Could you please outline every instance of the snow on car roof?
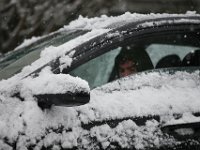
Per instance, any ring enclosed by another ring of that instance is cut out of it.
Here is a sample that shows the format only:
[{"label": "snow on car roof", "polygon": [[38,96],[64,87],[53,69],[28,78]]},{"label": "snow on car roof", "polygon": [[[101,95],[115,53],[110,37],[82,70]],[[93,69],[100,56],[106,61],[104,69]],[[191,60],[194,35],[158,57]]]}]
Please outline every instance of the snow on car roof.
[{"label": "snow on car roof", "polygon": [[[18,74],[9,79],[0,81],[0,147],[6,147],[6,149],[10,147],[9,143],[17,143],[17,149],[22,149],[35,144],[39,150],[43,146],[55,145],[59,143],[64,148],[71,148],[80,144],[90,147],[89,143],[91,142],[89,138],[78,142],[78,138],[82,136],[89,136],[96,137],[103,148],[107,148],[110,142],[116,142],[123,147],[128,147],[131,139],[135,136],[136,140],[132,142],[138,149],[145,147],[145,141],[151,141],[155,145],[159,145],[163,139],[159,141],[152,134],[150,139],[145,139],[144,135],[151,134],[152,130],[156,130],[158,125],[156,121],[149,122],[142,128],[138,127],[134,122],[130,120],[122,122],[112,130],[108,125],[97,126],[88,131],[81,127],[81,123],[88,123],[94,120],[97,121],[133,116],[152,115],[164,115],[168,113],[184,113],[200,111],[200,103],[198,98],[200,97],[200,82],[199,72],[190,73],[184,72],[179,72],[174,75],[154,73],[147,75],[143,74],[134,79],[133,77],[130,82],[125,82],[119,86],[118,82],[110,83],[107,87],[117,89],[110,93],[105,90],[96,89],[91,91],[91,99],[89,104],[83,106],[71,108],[61,107],[52,107],[51,109],[43,111],[39,108],[35,99],[29,95],[26,97],[30,93],[30,89],[36,93],[35,89],[27,88],[29,83],[34,84],[38,91],[52,91],[52,86],[50,86],[51,89],[43,89],[49,87],[37,86],[42,81],[30,77],[22,80],[22,78],[44,65],[60,56],[63,60],[68,59],[64,54],[82,43],[86,42],[91,39],[111,30],[105,28],[119,21],[129,21],[149,18],[173,16],[178,16],[169,14],[154,14],[144,15],[127,13],[118,17],[112,17],[102,16],[98,18],[92,18],[90,19],[81,17],[77,20],[64,27],[63,30],[69,28],[84,28],[91,29],[91,31],[57,47],[51,46],[42,51],[40,59],[27,66]],[[84,88],[86,84],[79,79],[70,80],[74,77],[64,77],[67,85],[67,79],[79,85]],[[25,98],[24,102],[18,99],[10,96],[17,91]],[[47,74],[52,75],[49,69],[44,68],[42,74]],[[198,14],[188,13],[179,16],[200,16]],[[53,129],[58,129],[61,125],[65,130],[57,133]],[[53,82],[60,82],[60,79],[55,78]],[[129,89],[133,84],[135,89]],[[71,61],[67,61],[69,66]],[[59,87],[55,90],[63,89]],[[117,88],[123,89],[121,92]],[[72,130],[68,133],[66,130]],[[57,84],[55,88],[59,86]],[[87,87],[85,90],[89,90]]]},{"label": "snow on car roof", "polygon": [[26,39],[22,42],[24,43],[22,43],[13,50],[18,50],[19,49],[27,46],[47,36],[43,36],[37,37],[34,36],[29,39]]},{"label": "snow on car roof", "polygon": [[80,16],[79,17],[77,20],[72,21],[69,25],[65,26],[61,29],[59,30],[72,29],[76,28],[81,29],[92,29],[109,28],[113,28],[118,27],[131,22],[136,22],[144,20],[158,18],[177,17],[181,17],[200,16],[200,15],[193,11],[187,11],[186,14],[166,14],[168,13],[160,14],[156,14],[152,13],[150,14],[142,14],[126,12],[125,14],[118,16],[109,16],[103,15],[100,17],[89,18]]}]

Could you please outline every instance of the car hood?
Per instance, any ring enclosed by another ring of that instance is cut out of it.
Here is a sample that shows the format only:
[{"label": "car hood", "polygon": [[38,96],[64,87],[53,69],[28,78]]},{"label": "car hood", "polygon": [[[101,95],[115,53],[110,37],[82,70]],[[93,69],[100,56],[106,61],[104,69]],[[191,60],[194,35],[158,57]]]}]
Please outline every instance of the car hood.
[{"label": "car hood", "polygon": [[[171,138],[158,138],[163,134],[159,128],[161,122],[164,124],[172,124],[196,121],[200,121],[200,117],[192,115],[193,112],[199,112],[200,104],[198,97],[200,97],[200,80],[199,71],[197,71],[190,73],[180,71],[173,74],[157,72],[144,73],[128,77],[115,81],[104,86],[91,91],[91,99],[89,104],[77,107],[58,107],[54,106],[50,109],[42,110],[38,107],[36,100],[29,100],[21,101],[17,98],[12,98],[2,94],[0,98],[1,99],[0,108],[1,112],[0,117],[0,146],[8,148],[17,145],[17,149],[34,146],[40,148],[45,147],[47,148],[53,145],[58,145],[64,148],[83,147],[92,148],[96,147],[95,143],[100,143],[101,147],[106,148],[113,142],[117,142],[122,147],[128,147],[133,146],[137,149],[145,148],[150,143],[153,145],[158,147],[164,143],[173,145],[176,141]],[[125,118],[132,118],[154,116],[159,115],[161,120],[151,119],[140,126],[132,119],[122,120]],[[118,124],[111,126],[105,122],[116,119],[121,120]],[[184,114],[177,122],[173,114]],[[95,137],[96,142],[91,142]]]}]

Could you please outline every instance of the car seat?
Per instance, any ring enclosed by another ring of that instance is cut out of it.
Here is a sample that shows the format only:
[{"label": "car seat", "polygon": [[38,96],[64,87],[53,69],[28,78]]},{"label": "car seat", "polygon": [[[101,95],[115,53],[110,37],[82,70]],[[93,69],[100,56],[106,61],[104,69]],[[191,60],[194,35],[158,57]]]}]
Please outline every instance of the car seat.
[{"label": "car seat", "polygon": [[168,55],[160,59],[157,64],[155,68],[166,68],[173,67],[177,67],[181,66],[181,61],[180,57],[175,54],[170,54],[172,55]]},{"label": "car seat", "polygon": [[182,64],[182,66],[200,66],[200,49],[197,49],[197,50],[189,52],[183,59]]}]

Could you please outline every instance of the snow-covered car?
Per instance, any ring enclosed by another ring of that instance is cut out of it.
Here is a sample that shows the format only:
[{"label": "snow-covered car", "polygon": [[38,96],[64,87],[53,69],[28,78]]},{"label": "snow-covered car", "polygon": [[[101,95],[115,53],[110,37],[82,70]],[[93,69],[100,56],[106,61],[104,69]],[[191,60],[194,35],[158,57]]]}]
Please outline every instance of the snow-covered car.
[{"label": "snow-covered car", "polygon": [[[81,30],[81,34],[75,35],[64,43],[32,50],[25,48],[24,53],[19,59],[15,58],[11,63],[5,61],[8,57],[15,56],[17,51],[6,56],[1,60],[5,65],[1,67],[1,73],[0,90],[0,149],[7,149],[128,149],[199,149],[200,131],[200,37],[200,15],[190,12],[184,14],[151,14],[147,15],[127,13],[117,17],[110,17],[104,16],[89,19],[81,17],[62,29],[76,31]],[[128,58],[134,59],[130,66],[121,64]],[[21,65],[26,59],[30,65]],[[123,74],[127,68],[132,73]],[[16,67],[20,67],[14,71],[11,67]]]}]

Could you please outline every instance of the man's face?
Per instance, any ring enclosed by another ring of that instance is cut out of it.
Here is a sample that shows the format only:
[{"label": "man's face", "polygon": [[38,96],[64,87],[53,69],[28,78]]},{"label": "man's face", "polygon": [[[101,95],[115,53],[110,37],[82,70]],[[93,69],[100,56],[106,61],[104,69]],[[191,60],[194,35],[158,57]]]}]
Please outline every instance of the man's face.
[{"label": "man's face", "polygon": [[136,64],[131,60],[127,60],[125,61],[120,63],[119,66],[119,74],[120,78],[123,77],[127,76],[131,74],[133,74],[137,72]]}]

